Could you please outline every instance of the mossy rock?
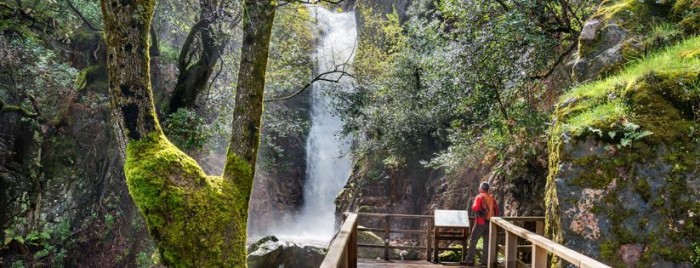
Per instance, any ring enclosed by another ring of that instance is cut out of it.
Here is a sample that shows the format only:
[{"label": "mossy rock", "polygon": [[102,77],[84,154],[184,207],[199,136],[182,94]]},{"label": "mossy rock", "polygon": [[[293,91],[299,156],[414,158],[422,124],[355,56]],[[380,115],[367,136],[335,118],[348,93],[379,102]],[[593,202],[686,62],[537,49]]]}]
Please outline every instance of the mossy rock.
[{"label": "mossy rock", "polygon": [[682,39],[683,34],[690,35],[699,33],[700,23],[700,5],[697,0],[658,1],[620,0],[604,0],[595,13],[586,22],[581,32],[576,60],[575,61],[572,75],[576,81],[583,82],[590,81],[604,76],[613,75],[621,70],[628,61],[638,59],[650,51],[673,44]]},{"label": "mossy rock", "polygon": [[[358,243],[363,244],[384,245],[384,240],[380,237],[374,233],[369,231],[362,231],[358,233]],[[384,258],[384,249],[380,248],[358,248],[358,257],[368,259]]]},{"label": "mossy rock", "polygon": [[462,248],[462,245],[452,245],[452,244],[447,247],[451,248],[460,249],[460,250],[452,251],[443,251],[438,254],[438,257],[439,261],[444,262],[459,262],[463,261],[463,258],[461,250]]},{"label": "mossy rock", "polygon": [[247,204],[248,200],[232,183],[215,176],[207,176],[194,160],[176,148],[160,133],[153,133],[127,145],[127,156],[125,166],[125,173],[130,193],[135,203],[146,219],[149,231],[156,242],[164,264],[176,267],[238,267],[245,266],[245,231],[239,232],[236,228],[245,228]]},{"label": "mossy rock", "polygon": [[554,112],[554,124],[550,130],[549,151],[549,173],[545,200],[547,221],[546,234],[551,238],[577,251],[615,266],[657,267],[662,266],[691,266],[693,259],[698,257],[691,246],[700,236],[700,134],[699,114],[700,100],[700,38],[694,37],[647,57],[628,67],[617,75],[572,89],[562,97]]}]

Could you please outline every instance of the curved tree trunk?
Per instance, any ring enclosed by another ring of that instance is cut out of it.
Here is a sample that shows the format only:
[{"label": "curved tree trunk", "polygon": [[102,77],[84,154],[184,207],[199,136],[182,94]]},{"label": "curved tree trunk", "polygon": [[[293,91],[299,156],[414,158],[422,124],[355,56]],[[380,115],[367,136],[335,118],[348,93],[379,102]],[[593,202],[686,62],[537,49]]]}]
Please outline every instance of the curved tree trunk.
[{"label": "curved tree trunk", "polygon": [[156,241],[163,263],[169,266],[184,267],[246,267],[246,227],[247,213],[260,132],[264,80],[274,7],[270,0],[262,1],[249,0],[245,2],[243,49],[234,117],[233,136],[230,147],[224,177],[207,176],[195,161],[172,145],[163,134],[158,122],[153,104],[149,72],[149,30],[155,0],[102,0],[102,9],[105,25],[105,35],[107,47],[111,105],[120,143],[126,147],[125,175],[131,196],[146,220],[150,233]]},{"label": "curved tree trunk", "polygon": [[[205,89],[224,48],[228,41],[228,37],[215,29],[215,24],[222,19],[220,14],[222,11],[218,1],[229,1],[225,0],[214,1],[210,0],[200,0],[200,9],[199,21],[191,29],[180,52],[178,60],[178,66],[179,72],[176,84],[174,88],[172,96],[166,108],[162,112],[167,115],[174,113],[180,108],[187,108],[191,109],[195,108],[197,99]],[[199,42],[201,45],[197,61],[191,64],[191,54],[198,52],[192,48],[195,42]]]}]

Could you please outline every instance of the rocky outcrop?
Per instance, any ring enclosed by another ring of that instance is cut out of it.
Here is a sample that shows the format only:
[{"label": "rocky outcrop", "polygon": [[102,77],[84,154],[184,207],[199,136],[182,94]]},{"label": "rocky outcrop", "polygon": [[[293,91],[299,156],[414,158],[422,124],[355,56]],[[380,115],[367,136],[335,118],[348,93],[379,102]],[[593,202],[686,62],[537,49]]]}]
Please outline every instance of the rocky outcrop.
[{"label": "rocky outcrop", "polygon": [[586,21],[579,37],[578,57],[574,62],[572,75],[575,81],[580,83],[605,77],[618,71],[626,62],[640,57],[645,53],[663,46],[674,43],[684,36],[698,33],[698,26],[700,2],[691,0],[669,1],[637,1],[605,0],[593,16]]},{"label": "rocky outcrop", "polygon": [[[56,62],[70,62],[75,68],[75,85],[44,82],[60,76],[61,72],[48,73],[30,79],[44,83],[34,105],[40,115],[34,119],[24,118],[12,113],[0,113],[0,221],[3,231],[0,235],[3,243],[0,247],[0,266],[7,267],[19,264],[43,266],[136,266],[140,255],[145,264],[152,263],[150,257],[154,249],[143,220],[130,198],[125,182],[120,156],[113,135],[107,94],[106,70],[101,63],[104,59],[103,46],[99,45],[100,35],[93,32],[80,32],[65,50],[74,52],[68,56],[42,52],[45,57]],[[10,66],[12,61],[2,61],[0,69],[13,68],[19,76],[34,65]],[[40,68],[55,68],[52,62]],[[32,53],[25,53],[24,57],[34,57]],[[4,53],[13,47],[2,47]],[[3,88],[0,92],[4,99],[6,93]]]},{"label": "rocky outcrop", "polygon": [[700,138],[697,107],[700,103],[700,96],[695,87],[700,81],[700,38],[691,38],[626,68],[619,74],[604,80],[575,88],[563,96],[554,113],[554,124],[550,132],[549,151],[549,173],[546,198],[547,235],[570,248],[616,266],[639,267],[688,267],[698,264],[697,239],[700,235],[700,146]]},{"label": "rocky outcrop", "polygon": [[248,247],[248,267],[255,268],[284,267],[314,268],[319,267],[325,256],[326,252],[324,248],[314,246],[304,245],[286,241],[282,241],[273,236],[266,236]]}]

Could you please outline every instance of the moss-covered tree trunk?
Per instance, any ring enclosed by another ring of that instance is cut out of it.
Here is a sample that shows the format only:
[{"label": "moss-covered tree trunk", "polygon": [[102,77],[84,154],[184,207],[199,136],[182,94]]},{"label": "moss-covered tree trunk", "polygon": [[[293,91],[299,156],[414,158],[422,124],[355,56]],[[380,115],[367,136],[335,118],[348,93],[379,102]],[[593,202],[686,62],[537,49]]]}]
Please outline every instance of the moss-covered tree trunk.
[{"label": "moss-covered tree trunk", "polygon": [[149,30],[155,0],[102,0],[102,9],[105,25],[105,37],[107,46],[111,104],[120,142],[126,149],[125,175],[131,196],[146,220],[149,231],[156,241],[164,265],[180,267],[244,267],[246,263],[246,229],[247,211],[259,138],[265,73],[272,20],[274,16],[274,5],[269,1],[245,1],[244,40],[235,111],[232,143],[229,150],[229,160],[226,165],[225,178],[206,175],[195,161],[172,145],[163,134],[155,114],[149,76]]},{"label": "moss-covered tree trunk", "polygon": [[102,0],[102,10],[104,15],[105,35],[107,49],[110,84],[110,103],[113,111],[115,122],[122,131],[123,135],[119,135],[122,143],[134,140],[139,140],[146,134],[160,131],[152,102],[152,94],[150,89],[149,40],[148,36],[152,16],[154,1],[132,1]]},{"label": "moss-covered tree trunk", "polygon": [[275,7],[270,0],[247,0],[244,4],[244,13],[243,28],[244,32],[241,57],[232,126],[232,136],[227,155],[227,161],[223,177],[246,189],[245,194],[249,196],[252,188],[252,181],[259,143],[265,81],[265,73],[267,65],[270,38],[275,11]]}]

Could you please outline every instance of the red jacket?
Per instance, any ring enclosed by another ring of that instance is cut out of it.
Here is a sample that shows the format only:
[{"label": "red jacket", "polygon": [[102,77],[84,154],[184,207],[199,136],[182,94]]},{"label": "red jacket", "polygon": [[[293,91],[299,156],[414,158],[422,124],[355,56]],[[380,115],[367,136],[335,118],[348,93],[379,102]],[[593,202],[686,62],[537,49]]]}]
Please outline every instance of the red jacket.
[{"label": "red jacket", "polygon": [[[478,212],[482,207],[483,203],[485,199],[484,196],[488,193],[480,192],[478,196],[476,197],[471,209],[472,209],[473,212]],[[496,216],[499,215],[499,210],[498,205],[495,199],[496,198],[492,198],[493,202],[494,214],[492,215]],[[476,220],[476,224],[480,224],[481,225],[486,224],[486,220],[484,218],[480,217],[476,217],[475,222]]]}]

